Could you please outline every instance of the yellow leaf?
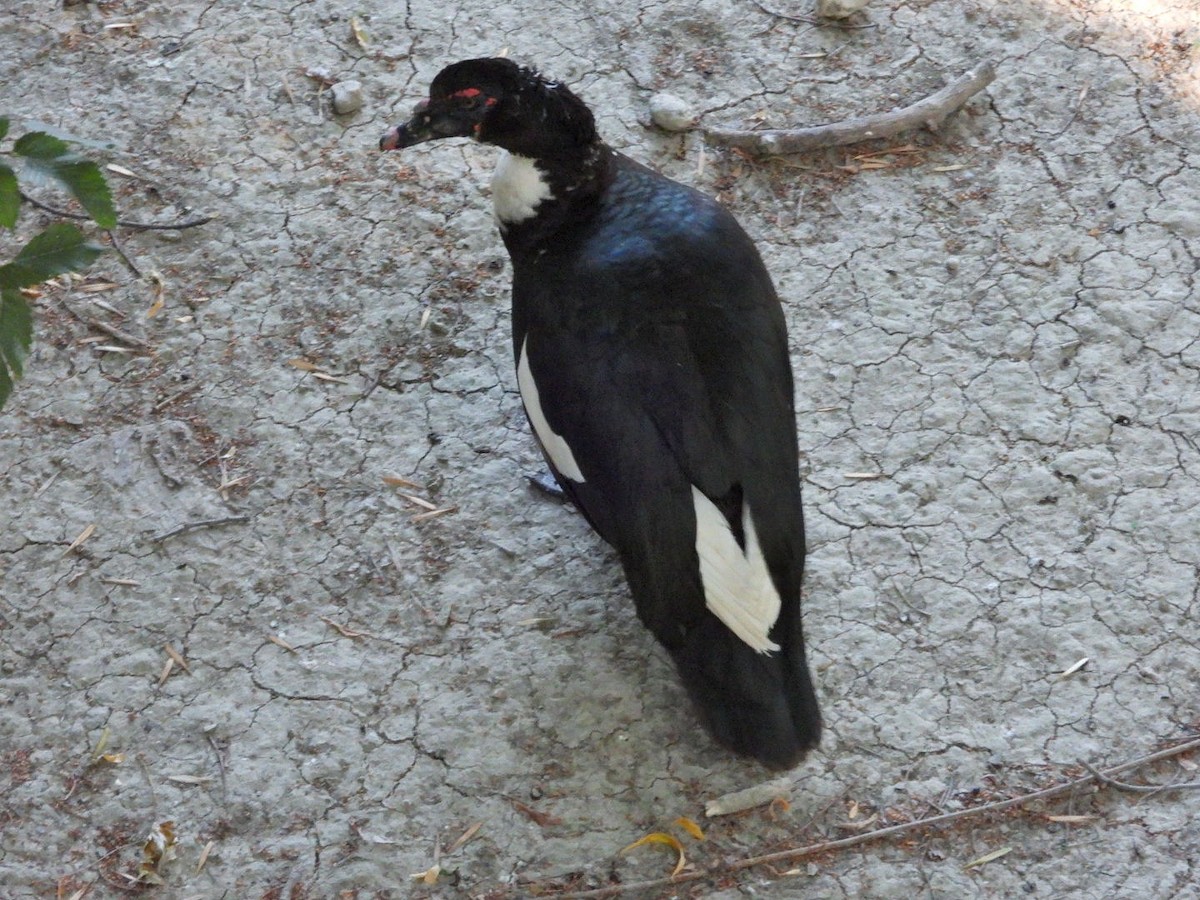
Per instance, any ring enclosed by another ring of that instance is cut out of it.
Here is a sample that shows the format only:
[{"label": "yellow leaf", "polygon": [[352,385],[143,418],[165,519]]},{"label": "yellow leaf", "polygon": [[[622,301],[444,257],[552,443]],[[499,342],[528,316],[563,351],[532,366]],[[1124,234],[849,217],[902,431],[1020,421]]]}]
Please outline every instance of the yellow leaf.
[{"label": "yellow leaf", "polygon": [[195,869],[195,874],[199,874],[204,867],[215,845],[215,841],[210,840],[205,846],[201,853]]},{"label": "yellow leaf", "polygon": [[699,825],[692,819],[685,817],[680,817],[675,820],[675,824],[679,826],[690,835],[697,840],[704,840],[705,836],[703,831]]},{"label": "yellow leaf", "polygon": [[683,846],[677,838],[665,832],[655,832],[646,835],[640,839],[623,848],[619,853],[623,854],[629,851],[648,844],[662,844],[675,850],[678,855],[678,860],[674,869],[671,874],[673,878],[681,871],[686,863]]},{"label": "yellow leaf", "polygon": [[64,552],[64,556],[79,547],[93,535],[97,527],[95,524],[89,524],[75,539]]},{"label": "yellow leaf", "polygon": [[427,885],[435,885],[442,870],[440,864],[435,864],[423,872],[413,873],[410,877]]},{"label": "yellow leaf", "polygon": [[367,31],[365,29],[359,16],[352,16],[350,20],[351,30],[355,40],[361,48],[367,49],[369,38]]},{"label": "yellow leaf", "polygon": [[106,754],[101,754],[96,761],[105,762],[116,765],[122,763],[126,756],[122,753],[110,753]]},{"label": "yellow leaf", "polygon": [[1008,846],[989,853],[970,862],[963,866],[964,871],[998,859],[1010,853],[1014,847]]},{"label": "yellow leaf", "polygon": [[106,725],[102,730],[100,737],[98,739],[93,751],[93,759],[97,761],[101,759],[107,746],[111,736],[111,729]]},{"label": "yellow leaf", "polygon": [[309,361],[302,358],[295,358],[288,361],[288,365],[307,372],[320,371],[319,367]]}]

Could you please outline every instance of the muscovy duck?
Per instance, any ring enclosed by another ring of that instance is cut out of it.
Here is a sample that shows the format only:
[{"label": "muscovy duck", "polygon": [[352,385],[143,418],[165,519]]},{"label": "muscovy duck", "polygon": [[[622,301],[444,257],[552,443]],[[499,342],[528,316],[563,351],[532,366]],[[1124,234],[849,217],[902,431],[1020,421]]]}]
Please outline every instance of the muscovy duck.
[{"label": "muscovy duck", "polygon": [[751,239],[721,204],[614,151],[599,138],[590,109],[567,87],[502,57],[456,62],[440,72],[408,122],[387,131],[379,147],[392,151],[439,138],[468,137],[503,149],[492,186],[496,217],[513,265],[512,324],[517,383],[531,427],[559,484],[594,528],[619,554],[640,618],[670,653],[706,727],[721,744],[774,768],[792,767],[820,740],[821,718],[806,660],[801,621],[801,581],[805,551],[791,372],[784,316],[770,277]]}]

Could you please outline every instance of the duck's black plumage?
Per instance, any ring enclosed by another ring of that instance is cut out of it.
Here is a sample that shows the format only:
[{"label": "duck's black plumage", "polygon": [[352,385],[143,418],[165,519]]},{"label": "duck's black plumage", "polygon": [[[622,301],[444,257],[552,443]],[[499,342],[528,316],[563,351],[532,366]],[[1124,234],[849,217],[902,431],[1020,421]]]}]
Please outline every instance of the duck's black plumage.
[{"label": "duck's black plumage", "polygon": [[774,767],[793,766],[820,739],[820,717],[806,662],[800,614],[804,545],[791,375],[784,317],[769,276],[753,243],[730,214],[711,198],[647,169],[600,142],[588,109],[570,91],[506,60],[471,60],[443,69],[409,123],[387,134],[380,146],[396,149],[436,137],[469,135],[513,153],[494,189],[502,233],[513,263],[513,342],[525,408],[559,483],[602,537],[619,552],[640,617],[672,655],[706,725],[721,743]]}]

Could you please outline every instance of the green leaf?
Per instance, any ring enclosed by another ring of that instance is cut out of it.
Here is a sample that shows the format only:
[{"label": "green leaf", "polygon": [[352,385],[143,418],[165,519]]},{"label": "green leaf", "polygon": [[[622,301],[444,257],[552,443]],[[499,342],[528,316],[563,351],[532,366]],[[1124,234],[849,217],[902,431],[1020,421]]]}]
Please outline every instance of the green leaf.
[{"label": "green leaf", "polygon": [[0,139],[3,139],[7,134],[9,127],[9,118],[0,115]]},{"label": "green leaf", "polygon": [[0,358],[0,411],[13,391],[13,383],[11,378],[7,371],[7,367],[2,358]]},{"label": "green leaf", "polygon": [[13,379],[23,377],[23,363],[32,342],[32,315],[28,304],[16,289],[0,290],[0,409],[12,393]]},{"label": "green leaf", "polygon": [[61,181],[100,227],[107,229],[115,228],[117,224],[117,216],[107,182],[98,165],[93,161],[72,157],[68,159],[56,160],[52,165],[52,174]]},{"label": "green leaf", "polygon": [[52,160],[68,154],[70,150],[70,146],[60,139],[43,132],[31,132],[24,135],[16,141],[13,147],[13,152],[20,156],[32,160]]},{"label": "green leaf", "polygon": [[91,217],[103,228],[116,228],[117,217],[107,181],[97,164],[72,152],[69,145],[60,139],[42,132],[31,132],[17,139],[12,151],[25,159],[31,167],[59,181],[79,202]]},{"label": "green leaf", "polygon": [[12,169],[4,162],[0,162],[0,226],[11,229],[15,227],[20,203],[20,196],[15,175]]},{"label": "green leaf", "polygon": [[84,236],[75,226],[61,223],[51,226],[28,242],[21,250],[13,261],[0,267],[0,290],[16,289],[40,283],[65,272],[80,270],[87,267],[104,249],[86,242]]}]

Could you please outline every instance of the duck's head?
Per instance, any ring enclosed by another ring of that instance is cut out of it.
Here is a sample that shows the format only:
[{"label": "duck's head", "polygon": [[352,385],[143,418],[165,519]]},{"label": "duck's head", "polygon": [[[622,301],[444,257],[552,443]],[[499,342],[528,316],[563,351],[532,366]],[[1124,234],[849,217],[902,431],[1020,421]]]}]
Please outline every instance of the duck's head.
[{"label": "duck's head", "polygon": [[432,81],[428,98],[417,103],[410,120],[389,130],[380,141],[381,150],[401,149],[431,140],[452,137],[469,137],[536,160],[586,151],[597,139],[593,116],[587,106],[567,88],[505,58],[482,58],[458,62],[444,68]]}]

